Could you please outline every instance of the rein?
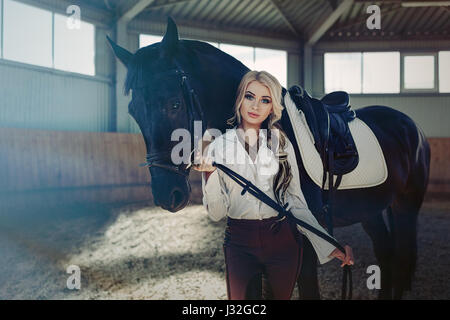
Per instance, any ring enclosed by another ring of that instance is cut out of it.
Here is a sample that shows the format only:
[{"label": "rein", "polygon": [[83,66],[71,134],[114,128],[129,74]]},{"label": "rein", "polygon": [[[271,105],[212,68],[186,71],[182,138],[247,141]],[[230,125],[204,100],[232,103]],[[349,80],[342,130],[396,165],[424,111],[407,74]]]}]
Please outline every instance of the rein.
[{"label": "rein", "polygon": [[[328,235],[297,218],[288,210],[286,210],[288,203],[283,207],[249,181],[229,168],[219,163],[213,162],[212,165],[219,169],[229,176],[233,180],[243,188],[241,193],[242,197],[246,192],[248,192],[258,199],[278,212],[278,218],[272,227],[286,218],[293,220],[297,224],[312,232],[333,245],[345,254],[345,248],[333,238]],[[348,300],[352,299],[352,281],[351,266],[345,265],[343,269],[343,275],[341,297],[344,301],[346,299]],[[348,296],[347,293],[347,286],[348,288]]]}]

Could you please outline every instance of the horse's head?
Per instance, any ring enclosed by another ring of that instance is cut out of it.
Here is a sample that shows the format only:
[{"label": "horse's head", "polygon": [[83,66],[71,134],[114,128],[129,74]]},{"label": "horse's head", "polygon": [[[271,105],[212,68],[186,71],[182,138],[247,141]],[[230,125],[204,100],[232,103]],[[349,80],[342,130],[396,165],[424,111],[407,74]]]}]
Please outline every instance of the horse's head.
[{"label": "horse's head", "polygon": [[[190,153],[183,149],[175,155],[183,161],[173,161],[172,150],[181,141],[172,141],[172,135],[176,129],[184,129],[192,134],[192,124],[194,120],[198,120],[201,113],[195,91],[190,89],[200,87],[193,77],[185,67],[196,63],[195,56],[190,56],[185,52],[181,53],[179,49],[182,41],[178,39],[178,32],[175,23],[169,17],[166,34],[161,42],[138,50],[134,55],[113,42],[108,38],[117,57],[128,69],[125,85],[125,94],[132,90],[132,99],[128,107],[128,111],[140,127],[147,149],[147,161],[152,179],[152,191],[155,203],[165,209],[174,212],[184,208],[188,202],[190,193],[190,187],[188,179]],[[193,139],[189,139],[189,147],[192,147]]]}]

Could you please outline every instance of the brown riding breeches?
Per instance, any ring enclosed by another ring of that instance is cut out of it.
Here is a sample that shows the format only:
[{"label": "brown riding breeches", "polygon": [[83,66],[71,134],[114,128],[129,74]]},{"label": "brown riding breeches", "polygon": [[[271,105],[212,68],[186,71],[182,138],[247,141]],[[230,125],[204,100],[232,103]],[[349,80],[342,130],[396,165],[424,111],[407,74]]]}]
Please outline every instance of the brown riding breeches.
[{"label": "brown riding breeches", "polygon": [[[224,252],[226,267],[227,291],[229,300],[261,299],[261,274],[266,275],[274,299],[290,299],[301,268],[302,253],[301,237],[295,226],[286,219],[280,222],[277,231],[269,228],[276,221],[276,217],[268,219],[258,220],[232,219],[228,218],[223,248]],[[259,292],[255,295],[255,288]]]}]

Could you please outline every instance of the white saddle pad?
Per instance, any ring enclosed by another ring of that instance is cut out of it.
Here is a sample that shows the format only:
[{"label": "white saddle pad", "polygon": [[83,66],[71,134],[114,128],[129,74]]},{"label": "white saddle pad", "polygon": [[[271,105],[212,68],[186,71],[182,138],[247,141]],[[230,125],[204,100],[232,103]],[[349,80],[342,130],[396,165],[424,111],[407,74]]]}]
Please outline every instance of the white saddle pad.
[{"label": "white saddle pad", "polygon": [[[362,120],[356,118],[349,123],[349,128],[352,134],[359,156],[359,162],[356,168],[349,173],[342,176],[342,180],[338,189],[369,188],[381,184],[387,179],[388,173],[387,168],[382,150],[376,137],[372,131]],[[321,158],[314,145],[314,141],[313,136],[307,124],[305,116],[303,112],[298,109],[287,91],[284,100],[285,104],[295,135],[300,150],[301,158],[307,173],[314,182],[321,187],[324,170]],[[324,189],[328,189],[328,177]],[[336,175],[333,180],[336,181]]]}]

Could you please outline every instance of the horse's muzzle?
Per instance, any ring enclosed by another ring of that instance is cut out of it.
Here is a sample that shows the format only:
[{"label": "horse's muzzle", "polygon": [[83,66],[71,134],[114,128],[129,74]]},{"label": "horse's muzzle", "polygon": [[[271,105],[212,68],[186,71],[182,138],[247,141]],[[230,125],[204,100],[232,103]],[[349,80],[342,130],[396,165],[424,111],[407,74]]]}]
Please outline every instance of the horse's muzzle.
[{"label": "horse's muzzle", "polygon": [[162,208],[171,212],[176,212],[184,208],[188,204],[190,193],[190,186],[187,177],[166,171],[160,168],[151,168],[152,184],[151,182],[153,196],[155,205],[162,207]]}]

